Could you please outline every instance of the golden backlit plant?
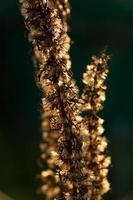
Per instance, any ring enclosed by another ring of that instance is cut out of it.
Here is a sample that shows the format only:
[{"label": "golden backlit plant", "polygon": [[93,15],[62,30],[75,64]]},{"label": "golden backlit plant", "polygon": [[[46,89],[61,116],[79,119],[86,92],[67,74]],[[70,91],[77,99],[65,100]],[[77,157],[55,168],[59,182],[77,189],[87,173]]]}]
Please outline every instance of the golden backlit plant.
[{"label": "golden backlit plant", "polygon": [[83,76],[84,89],[80,99],[79,95],[78,88],[72,74],[70,57],[69,52],[71,40],[68,35],[68,30],[67,19],[70,14],[70,6],[68,0],[20,0],[21,10],[23,17],[24,15],[26,27],[29,31],[29,35],[28,37],[34,48],[34,57],[38,66],[37,82],[42,92],[42,110],[41,115],[42,123],[41,127],[42,133],[42,143],[40,144],[41,152],[41,158],[44,164],[41,173],[42,184],[41,191],[47,199],[86,200],[99,200],[103,199],[103,194],[107,192],[110,188],[107,178],[108,171],[108,167],[110,164],[110,158],[106,155],[105,150],[108,143],[106,137],[102,135],[104,131],[103,124],[104,120],[99,117],[98,113],[103,107],[103,103],[105,100],[105,93],[106,87],[105,82],[108,72],[108,61],[111,57],[104,51],[102,51],[99,56],[93,56],[91,64],[87,66],[87,69]]}]

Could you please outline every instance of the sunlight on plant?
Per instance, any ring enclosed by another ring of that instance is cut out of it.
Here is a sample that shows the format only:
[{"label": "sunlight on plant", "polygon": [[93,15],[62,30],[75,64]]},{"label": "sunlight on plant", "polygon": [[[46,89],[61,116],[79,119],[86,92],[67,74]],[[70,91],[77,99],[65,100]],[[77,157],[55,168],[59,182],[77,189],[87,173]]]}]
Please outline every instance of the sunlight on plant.
[{"label": "sunlight on plant", "polygon": [[70,7],[67,0],[20,0],[21,6],[21,12],[25,19],[26,26],[29,31],[29,41],[32,42],[34,49],[34,59],[38,68],[37,75],[37,83],[42,92],[42,142],[40,146],[42,152],[41,157],[43,164],[43,168],[40,176],[42,180],[41,192],[49,199],[65,199],[69,200],[74,199],[81,200],[99,200],[103,199],[103,195],[110,190],[110,185],[107,179],[108,169],[112,159],[106,154],[106,149],[109,141],[103,135],[104,131],[103,124],[104,120],[98,116],[98,112],[102,110],[105,99],[105,94],[106,88],[105,81],[108,74],[108,63],[110,56],[106,54],[106,51],[102,51],[98,56],[92,56],[92,61],[90,65],[88,65],[86,71],[83,75],[84,88],[83,93],[79,98],[79,90],[73,77],[71,69],[71,62],[69,52],[71,44],[71,40],[67,33],[68,31],[67,19],[70,14]]}]

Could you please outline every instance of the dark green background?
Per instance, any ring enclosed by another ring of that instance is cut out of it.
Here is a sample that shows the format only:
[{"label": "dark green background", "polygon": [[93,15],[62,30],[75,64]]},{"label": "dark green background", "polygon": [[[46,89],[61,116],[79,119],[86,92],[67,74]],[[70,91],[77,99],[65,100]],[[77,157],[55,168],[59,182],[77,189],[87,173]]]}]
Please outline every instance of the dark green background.
[{"label": "dark green background", "polygon": [[[107,200],[133,200],[133,149],[132,145],[133,135],[133,48],[133,0],[79,0],[77,1],[71,1],[72,7],[72,15],[70,20],[71,30],[70,34],[74,42],[71,49],[74,76],[81,90],[82,90],[82,74],[85,70],[85,66],[89,63],[92,55],[98,52],[106,45],[109,51],[112,55],[112,59],[110,63],[110,73],[107,82],[108,85],[107,98],[104,111],[100,115],[104,116],[105,120],[106,134],[109,140],[109,149],[112,156],[112,166],[110,172],[110,181],[112,184],[112,190],[106,197]],[[34,78],[35,76],[35,70],[32,65],[31,56],[31,46],[27,41],[25,28],[18,7],[18,2],[15,0],[1,0],[0,5],[0,190],[17,200],[35,200],[40,199],[36,193],[36,189],[38,185],[38,179],[36,175],[40,172],[37,163],[39,155],[39,149],[38,147],[41,135],[39,127],[40,125],[39,113],[40,109],[40,100],[41,96],[39,90],[36,86]]]}]

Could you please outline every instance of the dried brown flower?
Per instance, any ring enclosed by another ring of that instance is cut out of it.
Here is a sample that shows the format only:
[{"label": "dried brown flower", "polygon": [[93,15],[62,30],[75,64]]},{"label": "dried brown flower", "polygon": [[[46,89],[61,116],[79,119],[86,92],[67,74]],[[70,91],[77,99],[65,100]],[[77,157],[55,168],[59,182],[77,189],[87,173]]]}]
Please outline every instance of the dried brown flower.
[{"label": "dried brown flower", "polygon": [[[69,53],[70,43],[70,39],[67,33],[67,18],[70,12],[69,4],[67,0],[20,0],[22,16],[24,16],[26,26],[29,31],[29,39],[32,43],[34,48],[34,56],[39,67],[38,66],[37,82],[42,91],[42,142],[40,146],[42,152],[41,157],[45,164],[41,173],[41,177],[43,184],[41,188],[42,193],[49,199],[86,200],[100,200],[109,187],[106,177],[108,172],[107,168],[110,162],[110,158],[105,156],[103,152],[107,145],[107,139],[102,134],[104,130],[102,126],[103,120],[97,116],[97,112],[102,109],[105,98],[105,89],[104,80],[108,72],[107,67],[108,56],[103,52],[99,57],[94,57],[92,62],[84,76],[83,80],[85,87],[81,100],[79,102],[78,90],[71,71],[71,63]],[[80,112],[88,110],[89,116],[82,117]]]},{"label": "dried brown flower", "polygon": [[86,125],[88,132],[83,134],[87,134],[89,142],[88,141],[88,145],[85,139],[83,145],[83,152],[86,163],[86,169],[88,173],[89,181],[89,189],[88,198],[91,200],[100,200],[102,199],[102,195],[107,192],[110,188],[110,186],[107,180],[108,168],[111,162],[110,157],[106,156],[104,152],[107,147],[108,143],[106,137],[102,135],[104,131],[103,124],[104,120],[97,115],[98,111],[100,111],[103,107],[103,103],[105,100],[105,91],[106,89],[105,80],[107,76],[108,72],[108,61],[111,57],[104,52],[103,50],[99,56],[94,56],[93,55],[91,64],[87,66],[87,71],[83,75],[83,82],[85,86],[82,96],[81,103],[81,109],[82,113],[84,111],[88,112],[88,115],[84,117],[84,122]]},{"label": "dried brown flower", "polygon": [[50,0],[53,1],[53,6],[57,8],[59,12],[57,13],[59,13],[59,17],[63,19],[63,20],[67,20],[68,16],[69,17],[71,10],[70,9],[70,5],[68,1],[69,0]]},{"label": "dried brown flower", "polygon": [[84,184],[85,176],[82,170],[82,141],[79,128],[80,124],[78,117],[78,98],[77,93],[78,91],[74,81],[72,78],[72,74],[70,70],[71,65],[68,52],[70,44],[70,40],[67,34],[63,23],[58,16],[57,12],[47,1],[35,0],[37,1],[29,0],[21,0],[22,12],[25,18],[26,25],[30,32],[29,37],[30,41],[33,43],[35,55],[39,62],[39,66],[38,81],[39,83],[45,98],[42,99],[43,115],[45,120],[42,124],[42,127],[44,142],[41,146],[43,152],[42,159],[46,160],[50,170],[44,170],[42,173],[42,180],[44,180],[44,184],[42,187],[42,191],[50,198],[62,198],[71,199],[75,198],[80,199],[80,195],[84,194],[86,184]]}]

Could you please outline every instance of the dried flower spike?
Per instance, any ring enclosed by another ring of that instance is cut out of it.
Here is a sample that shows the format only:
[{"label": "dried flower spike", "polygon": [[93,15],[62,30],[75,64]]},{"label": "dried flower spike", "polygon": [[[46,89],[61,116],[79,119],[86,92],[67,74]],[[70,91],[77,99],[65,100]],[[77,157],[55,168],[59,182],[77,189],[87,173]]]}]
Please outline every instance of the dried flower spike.
[{"label": "dried flower spike", "polygon": [[78,98],[77,93],[78,91],[74,81],[72,78],[72,74],[70,70],[71,65],[70,64],[68,51],[69,49],[70,41],[63,23],[58,16],[57,11],[49,2],[37,0],[36,1],[26,0],[21,1],[22,9],[22,13],[25,18],[26,25],[30,32],[29,37],[30,41],[33,43],[34,47],[35,56],[39,63],[38,81],[45,98],[42,99],[42,115],[45,121],[42,124],[42,128],[44,143],[41,144],[42,154],[41,158],[48,162],[47,163],[49,170],[45,169],[42,171],[41,176],[44,183],[42,187],[42,191],[49,198],[60,198],[71,199],[75,198],[80,199],[80,195],[84,195],[85,191],[86,183],[85,181],[86,177],[82,170],[82,139],[80,135],[80,128],[81,122],[79,122],[78,112]]},{"label": "dried flower spike", "polygon": [[69,0],[51,0],[52,3],[53,1],[53,6],[58,9],[58,13],[60,18],[64,20],[64,21],[67,20],[68,16],[69,17],[71,10],[70,9],[70,5],[68,1]]},{"label": "dried flower spike", "polygon": [[[84,75],[83,80],[85,87],[81,100],[79,100],[78,93],[78,89],[72,75],[71,68],[71,63],[69,53],[70,43],[70,39],[67,33],[67,18],[70,12],[69,4],[67,0],[20,0],[22,16],[24,16],[26,26],[29,31],[29,39],[32,43],[34,48],[34,56],[39,66],[38,70],[37,79],[38,84],[42,91],[42,142],[40,146],[42,154],[41,153],[41,158],[44,163],[44,166],[41,173],[42,184],[41,191],[48,199],[85,200],[98,200],[102,199],[102,195],[109,189],[109,184],[106,177],[108,172],[108,166],[110,163],[110,158],[103,153],[107,146],[107,139],[102,135],[104,130],[102,125],[104,120],[97,116],[97,112],[102,109],[105,98],[105,91],[106,87],[104,83],[108,71],[107,66],[107,62],[109,58],[104,52],[98,57],[93,57],[92,63],[87,67],[87,71]],[[89,116],[81,116],[80,112],[84,111],[88,111]]]},{"label": "dried flower spike", "polygon": [[107,76],[108,72],[108,61],[111,57],[104,52],[103,50],[99,56],[94,56],[93,55],[91,64],[87,66],[87,71],[83,75],[83,82],[85,85],[81,100],[81,112],[85,111],[89,114],[84,116],[84,123],[85,123],[88,130],[89,143],[87,145],[86,140],[84,140],[83,145],[83,152],[86,163],[86,168],[88,168],[89,185],[89,189],[88,198],[91,200],[95,199],[96,200],[100,200],[102,199],[102,195],[107,192],[110,188],[109,182],[107,181],[108,167],[110,165],[111,161],[110,157],[106,156],[104,152],[107,147],[108,143],[106,137],[102,135],[104,131],[103,124],[104,120],[97,115],[97,112],[101,110],[103,107],[103,103],[105,100],[105,91],[106,89],[105,80]]}]

